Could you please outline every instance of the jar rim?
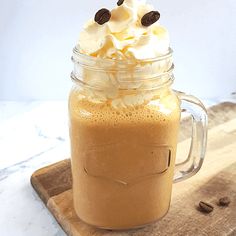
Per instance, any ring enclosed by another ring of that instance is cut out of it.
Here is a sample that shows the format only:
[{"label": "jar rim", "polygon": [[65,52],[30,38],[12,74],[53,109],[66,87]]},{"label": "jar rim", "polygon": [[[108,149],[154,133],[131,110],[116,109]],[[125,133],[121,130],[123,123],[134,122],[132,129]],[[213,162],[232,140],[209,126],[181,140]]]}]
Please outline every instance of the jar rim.
[{"label": "jar rim", "polygon": [[74,69],[71,75],[71,79],[75,82],[87,87],[100,90],[101,89],[93,85],[89,84],[89,82],[83,80],[84,73],[89,71],[97,75],[101,75],[101,80],[105,74],[112,77],[115,73],[116,77],[117,86],[122,90],[133,90],[130,88],[130,84],[134,85],[134,90],[140,90],[136,86],[137,83],[158,82],[153,88],[144,88],[141,90],[151,90],[171,85],[174,81],[174,77],[173,73],[174,65],[172,59],[173,51],[170,47],[167,53],[158,57],[141,60],[131,59],[111,59],[95,57],[81,53],[78,47],[74,47],[73,52],[72,60],[74,63]]},{"label": "jar rim", "polygon": [[110,64],[114,64],[118,66],[119,67],[124,67],[128,65],[134,65],[150,63],[158,62],[169,58],[172,57],[173,53],[173,49],[169,47],[167,53],[164,54],[156,57],[155,58],[139,59],[118,59],[102,58],[91,56],[80,52],[80,50],[76,45],[73,49],[73,53],[72,60],[73,62],[77,62],[81,63],[82,60],[83,62],[84,60],[85,64],[92,63],[102,63],[110,65]]},{"label": "jar rim", "polygon": [[[174,81],[174,75],[172,74],[169,78],[169,79],[156,86],[147,88],[140,88],[142,89],[136,88],[129,88],[119,87],[119,90],[128,91],[151,91],[163,88],[164,87],[168,87],[172,85]],[[76,84],[80,85],[89,89],[92,89],[98,91],[103,91],[103,89],[99,87],[92,85],[88,84],[90,83],[85,82],[74,75],[73,71],[71,74],[71,80]],[[126,82],[131,82],[129,81],[128,81]]]}]

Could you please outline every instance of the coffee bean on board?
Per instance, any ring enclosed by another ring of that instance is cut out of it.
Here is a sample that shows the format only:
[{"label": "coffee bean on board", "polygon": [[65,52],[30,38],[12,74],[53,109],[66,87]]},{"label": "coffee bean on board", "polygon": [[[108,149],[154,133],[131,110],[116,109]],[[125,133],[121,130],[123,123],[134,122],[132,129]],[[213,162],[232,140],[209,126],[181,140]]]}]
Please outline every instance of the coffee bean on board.
[{"label": "coffee bean on board", "polygon": [[199,203],[199,210],[203,212],[208,213],[212,212],[214,209],[214,208],[211,204],[201,201]]},{"label": "coffee bean on board", "polygon": [[229,205],[231,201],[230,201],[229,197],[223,197],[219,199],[219,205],[222,206],[228,206]]}]

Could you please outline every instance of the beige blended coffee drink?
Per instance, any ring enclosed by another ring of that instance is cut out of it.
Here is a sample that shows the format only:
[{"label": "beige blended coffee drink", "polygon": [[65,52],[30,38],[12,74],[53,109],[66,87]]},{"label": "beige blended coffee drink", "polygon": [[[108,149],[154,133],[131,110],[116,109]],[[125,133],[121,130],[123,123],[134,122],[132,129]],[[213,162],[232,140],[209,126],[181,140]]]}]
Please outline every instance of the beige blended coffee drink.
[{"label": "beige blended coffee drink", "polygon": [[[74,50],[73,59],[75,66],[72,77],[76,84],[71,91],[69,103],[71,149],[73,184],[73,197],[75,210],[79,218],[87,223],[101,228],[112,229],[125,229],[139,227],[154,222],[164,216],[167,212],[170,204],[172,185],[174,175],[175,159],[181,109],[179,96],[170,89],[173,79],[172,51],[169,47],[169,39],[167,31],[157,22],[160,15],[153,7],[137,0],[118,1],[118,6],[111,11],[103,9],[97,13],[94,20],[88,22],[80,36],[79,43]],[[198,127],[198,134],[202,134],[200,145],[193,147],[191,151],[198,155],[197,151],[201,152],[198,159],[196,155],[193,160],[198,164],[184,174],[191,175],[199,170],[204,154],[206,132],[203,127],[206,123],[206,115],[202,109],[201,114],[204,119],[194,122]],[[187,163],[190,159],[192,153],[190,153]]]},{"label": "beige blended coffee drink", "polygon": [[75,209],[79,217],[86,222],[93,225],[106,228],[128,228],[146,224],[154,221],[165,215],[169,207],[171,194],[177,137],[180,113],[178,103],[174,97],[168,99],[172,101],[162,101],[163,111],[153,105],[141,105],[135,108],[114,109],[109,105],[96,105],[90,102],[82,101],[78,102],[76,92],[72,92],[70,100],[71,120],[72,156],[73,178],[73,189]]}]

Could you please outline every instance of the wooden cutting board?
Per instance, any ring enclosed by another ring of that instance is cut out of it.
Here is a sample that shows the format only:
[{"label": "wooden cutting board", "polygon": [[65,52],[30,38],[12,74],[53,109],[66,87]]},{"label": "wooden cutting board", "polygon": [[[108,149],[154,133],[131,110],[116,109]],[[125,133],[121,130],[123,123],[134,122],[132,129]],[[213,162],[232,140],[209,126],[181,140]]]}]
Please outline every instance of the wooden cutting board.
[{"label": "wooden cutting board", "polygon": [[[31,183],[38,194],[47,207],[67,234],[73,236],[168,236],[187,235],[196,236],[200,235],[209,236],[236,236],[236,104],[230,103],[223,103],[209,109],[209,124],[208,145],[207,154],[202,168],[199,173],[190,179],[174,185],[171,205],[170,210],[166,217],[154,224],[138,230],[124,231],[112,231],[96,229],[84,223],[78,219],[73,208],[73,203],[71,185],[72,181],[71,172],[70,160],[68,159],[36,171],[31,178]],[[186,155],[184,150],[188,149],[189,142],[188,139],[191,129],[189,119],[184,119],[182,123],[183,130],[180,137],[181,141],[178,146],[178,156]],[[214,211],[209,214],[203,214],[197,210],[197,206],[200,200],[206,201],[214,205]],[[223,196],[229,196],[231,200],[229,207],[221,207],[217,205],[217,200]]]}]

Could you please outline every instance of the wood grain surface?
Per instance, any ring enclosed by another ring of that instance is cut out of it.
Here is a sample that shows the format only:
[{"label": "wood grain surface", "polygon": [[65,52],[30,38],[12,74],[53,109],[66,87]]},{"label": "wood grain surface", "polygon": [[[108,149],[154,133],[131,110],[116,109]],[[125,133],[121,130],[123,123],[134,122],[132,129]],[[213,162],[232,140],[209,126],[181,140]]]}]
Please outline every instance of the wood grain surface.
[{"label": "wood grain surface", "polygon": [[[73,203],[71,185],[72,182],[70,160],[68,159],[36,171],[31,178],[31,182],[35,190],[67,234],[73,236],[170,236],[185,235],[198,236],[236,236],[236,104],[228,103],[223,103],[210,109],[208,113],[209,115],[209,124],[208,145],[207,154],[202,168],[198,174],[188,180],[174,184],[171,205],[169,213],[161,220],[154,224],[138,230],[122,231],[110,231],[97,229],[84,223],[77,217],[73,208]],[[182,140],[178,145],[178,155],[186,155],[184,150],[188,149],[189,142],[188,138],[191,131],[189,118],[182,121],[184,129],[181,134],[180,140]],[[205,214],[198,211],[197,207],[200,200],[211,203],[214,207],[214,211],[209,214]],[[218,199],[224,196],[229,196],[231,200],[229,207],[221,207],[217,205]]]}]

